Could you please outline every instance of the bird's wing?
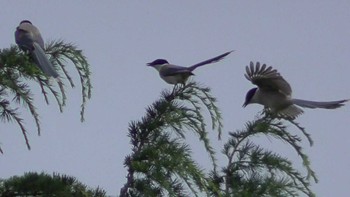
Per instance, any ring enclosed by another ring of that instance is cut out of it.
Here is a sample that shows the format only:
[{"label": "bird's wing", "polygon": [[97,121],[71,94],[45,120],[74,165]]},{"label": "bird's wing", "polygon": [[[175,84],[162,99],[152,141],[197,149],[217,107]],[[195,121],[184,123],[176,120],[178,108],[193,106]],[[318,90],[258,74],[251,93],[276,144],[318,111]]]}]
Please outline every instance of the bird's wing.
[{"label": "bird's wing", "polygon": [[213,58],[206,60],[196,64],[189,67],[187,68],[191,71],[192,71],[198,67],[201,66],[208,64],[214,63],[219,61],[223,59],[224,57],[228,55],[232,52],[234,51],[230,51],[228,52],[227,52],[223,54]]},{"label": "bird's wing", "polygon": [[159,71],[162,76],[171,76],[180,74],[184,74],[184,73],[192,75],[190,74],[192,74],[190,70],[186,67],[179,66],[170,64],[166,65],[165,65],[159,70],[161,71]]},{"label": "bird's wing", "polygon": [[267,67],[266,64],[263,64],[262,67],[258,61],[254,67],[254,62],[250,62],[250,66],[246,66],[246,72],[245,77],[254,84],[258,86],[260,90],[271,91],[276,91],[281,93],[287,96],[291,96],[292,92],[292,90],[290,86],[287,81],[283,78],[277,70],[272,68],[271,66]]}]

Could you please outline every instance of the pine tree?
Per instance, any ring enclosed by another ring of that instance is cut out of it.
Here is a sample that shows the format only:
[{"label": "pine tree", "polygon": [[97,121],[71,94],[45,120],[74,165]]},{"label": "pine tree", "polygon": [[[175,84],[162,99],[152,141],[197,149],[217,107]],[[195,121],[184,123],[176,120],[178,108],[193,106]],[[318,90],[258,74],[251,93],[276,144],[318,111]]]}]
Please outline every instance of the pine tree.
[{"label": "pine tree", "polygon": [[[166,90],[162,92],[160,98],[147,108],[145,116],[139,121],[132,121],[129,126],[129,136],[132,147],[131,154],[126,157],[124,162],[127,172],[126,182],[120,191],[120,197],[149,196],[232,196],[236,197],[265,196],[298,196],[303,193],[309,196],[315,196],[310,187],[311,181],[318,182],[315,174],[311,167],[307,156],[303,151],[301,145],[301,138],[297,135],[291,135],[286,126],[289,123],[302,132],[312,145],[312,140],[309,134],[297,123],[291,120],[283,120],[272,118],[267,114],[247,123],[245,129],[229,133],[230,137],[224,145],[222,152],[227,158],[227,166],[218,166],[215,151],[211,145],[211,141],[208,137],[209,130],[217,130],[219,140],[222,132],[222,119],[221,114],[216,104],[216,98],[210,94],[210,89],[192,81],[184,86],[176,85],[172,92]],[[287,143],[298,153],[306,170],[306,175],[294,168],[291,161],[272,151],[266,149],[254,143],[253,136],[265,135]],[[212,170],[204,170],[192,157],[190,145],[185,139],[189,131],[197,135],[212,162]],[[211,127],[208,129],[204,113],[205,109],[209,112]]]},{"label": "pine tree", "polygon": [[7,179],[0,180],[0,197],[17,196],[65,196],[88,197],[105,197],[106,193],[103,189],[99,188],[93,189],[89,188],[84,184],[78,181],[75,177],[54,173],[51,175],[43,172],[39,174],[35,172],[28,172],[21,176],[14,176]]}]

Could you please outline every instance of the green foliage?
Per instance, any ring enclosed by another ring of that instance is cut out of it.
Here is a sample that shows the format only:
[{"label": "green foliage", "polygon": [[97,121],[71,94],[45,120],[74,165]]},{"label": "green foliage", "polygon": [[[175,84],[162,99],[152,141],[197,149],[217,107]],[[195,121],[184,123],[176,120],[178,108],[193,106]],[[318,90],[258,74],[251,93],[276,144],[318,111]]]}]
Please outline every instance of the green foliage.
[{"label": "green foliage", "polygon": [[198,135],[210,157],[214,166],[216,166],[215,153],[210,144],[202,109],[203,105],[208,109],[212,122],[212,128],[217,130],[220,136],[222,126],[220,113],[215,105],[216,99],[209,94],[209,89],[200,86],[193,81],[184,86],[175,86],[172,92],[163,91],[160,99],[147,108],[146,114],[141,121],[131,122],[129,128],[129,135],[131,139],[132,149],[132,154],[126,157],[125,161],[128,171],[127,182],[121,190],[120,196],[186,196],[190,195],[199,196],[200,192],[209,193],[207,186],[209,184],[202,169],[198,165],[191,157],[191,151],[185,139],[186,132],[192,132]]},{"label": "green foliage", "polygon": [[62,175],[55,173],[51,175],[44,173],[39,174],[34,172],[25,173],[23,176],[14,176],[8,179],[4,180],[0,180],[0,196],[64,196],[90,197],[106,197],[106,192],[100,188],[92,189],[81,183],[75,178],[67,175]]},{"label": "green foliage", "polygon": [[30,148],[29,142],[27,136],[27,130],[24,125],[23,120],[20,115],[20,107],[22,106],[28,108],[33,118],[37,128],[38,135],[40,135],[41,130],[40,125],[39,115],[34,104],[33,95],[29,82],[34,82],[38,84],[47,104],[49,104],[49,93],[52,94],[56,101],[60,111],[62,112],[67,98],[65,94],[63,79],[67,79],[71,87],[75,87],[72,78],[66,68],[66,63],[69,62],[73,65],[79,74],[82,91],[81,120],[83,122],[86,102],[91,96],[91,86],[89,66],[85,56],[82,53],[82,51],[72,44],[68,44],[61,41],[57,41],[55,42],[50,42],[46,47],[46,51],[50,56],[50,60],[60,75],[57,80],[49,79],[45,74],[40,71],[28,54],[24,53],[16,46],[12,46],[9,48],[0,50],[0,119],[4,122],[9,122],[14,120],[19,126],[21,130],[28,148],[29,150]]},{"label": "green foliage", "polygon": [[[307,155],[303,152],[300,144],[301,138],[296,135],[292,135],[286,130],[285,121],[295,124],[296,123],[289,120],[279,120],[268,117],[264,117],[251,122],[248,122],[245,129],[237,132],[230,132],[230,137],[228,141],[224,146],[223,153],[227,158],[228,162],[227,166],[222,169],[222,173],[212,173],[211,178],[221,190],[221,196],[299,196],[300,192],[304,193],[308,196],[314,196],[314,193],[310,190],[311,178],[316,182],[318,181],[314,172],[311,168]],[[274,138],[290,145],[298,153],[307,172],[306,176],[293,167],[292,162],[285,158],[254,143],[250,138],[260,135]],[[306,137],[310,140],[310,136],[304,130],[301,132],[306,133]],[[302,127],[296,126],[300,129]]]},{"label": "green foliage", "polygon": [[[80,79],[82,95],[81,113],[81,121],[84,121],[84,115],[85,107],[87,100],[91,98],[91,92],[92,86],[90,76],[91,76],[90,67],[89,63],[87,62],[87,58],[83,55],[82,50],[77,49],[76,45],[69,43],[65,43],[62,41],[58,41],[54,42],[50,42],[46,48],[46,52],[51,55],[51,62],[58,67],[59,67],[64,74],[65,78],[68,80],[71,87],[75,86],[71,76],[66,68],[66,63],[68,59],[75,67],[79,75]],[[64,91],[62,91],[63,99],[63,106],[65,99]]]},{"label": "green foliage", "polygon": [[[237,197],[274,196],[299,196],[302,192],[308,196],[315,196],[310,189],[311,181],[318,182],[315,173],[311,168],[307,155],[303,151],[301,145],[301,138],[297,135],[292,135],[288,129],[287,124],[295,126],[309,141],[311,146],[313,142],[309,134],[297,123],[291,120],[283,120],[266,116],[247,123],[245,129],[229,133],[230,137],[224,146],[222,152],[227,158],[227,165],[219,168],[216,163],[215,152],[211,145],[208,135],[204,108],[210,117],[212,130],[217,130],[220,138],[222,127],[222,119],[219,110],[216,106],[216,100],[210,93],[209,88],[199,86],[196,82],[191,82],[186,85],[176,85],[172,92],[163,91],[160,99],[156,101],[146,109],[146,115],[139,121],[131,122],[129,126],[129,135],[131,139],[132,153],[126,157],[124,164],[128,170],[127,181],[120,191],[120,197],[139,196],[231,196]],[[253,141],[256,136],[266,136],[289,144],[299,156],[306,171],[306,175],[295,168],[290,160],[272,151],[258,145]],[[212,170],[209,174],[204,170],[192,159],[190,145],[186,141],[185,137],[187,132],[193,132],[197,134],[212,161]]]}]

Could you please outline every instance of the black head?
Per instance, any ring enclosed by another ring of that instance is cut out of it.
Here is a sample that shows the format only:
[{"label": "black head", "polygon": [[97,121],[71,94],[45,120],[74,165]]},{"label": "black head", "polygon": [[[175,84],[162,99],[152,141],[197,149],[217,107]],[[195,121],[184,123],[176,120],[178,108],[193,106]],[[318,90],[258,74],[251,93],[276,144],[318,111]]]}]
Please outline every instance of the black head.
[{"label": "black head", "polygon": [[33,24],[28,20],[22,20],[20,23],[21,24],[26,23]]},{"label": "black head", "polygon": [[168,61],[164,59],[159,59],[155,60],[152,62],[146,64],[149,66],[159,65],[168,64]]},{"label": "black head", "polygon": [[257,89],[258,88],[253,88],[249,90],[246,95],[245,102],[244,101],[243,107],[245,107],[249,104],[255,93]]}]

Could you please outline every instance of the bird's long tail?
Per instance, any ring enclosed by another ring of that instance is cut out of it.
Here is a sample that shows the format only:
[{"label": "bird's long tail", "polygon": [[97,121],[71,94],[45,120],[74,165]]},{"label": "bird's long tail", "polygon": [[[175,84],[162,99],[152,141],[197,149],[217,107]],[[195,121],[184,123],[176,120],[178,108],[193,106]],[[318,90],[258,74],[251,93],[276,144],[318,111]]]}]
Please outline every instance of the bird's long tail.
[{"label": "bird's long tail", "polygon": [[34,42],[34,49],[32,52],[34,58],[36,62],[36,63],[41,70],[48,76],[56,78],[58,77],[58,75],[54,68],[52,64],[47,57],[44,51],[39,44]]},{"label": "bird's long tail", "polygon": [[340,107],[346,104],[344,103],[350,100],[348,99],[344,100],[332,101],[322,102],[312,101],[297,99],[292,99],[293,103],[299,106],[309,108],[318,108],[331,109],[335,109]]},{"label": "bird's long tail", "polygon": [[221,60],[228,55],[234,51],[230,51],[228,52],[227,52],[218,56],[204,61],[196,64],[187,68],[191,71],[192,71],[198,67],[208,64],[214,63],[219,61]]}]

